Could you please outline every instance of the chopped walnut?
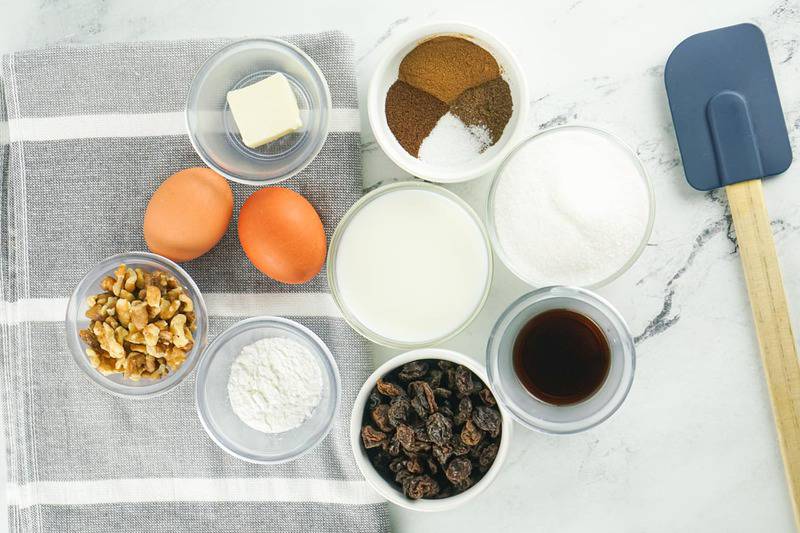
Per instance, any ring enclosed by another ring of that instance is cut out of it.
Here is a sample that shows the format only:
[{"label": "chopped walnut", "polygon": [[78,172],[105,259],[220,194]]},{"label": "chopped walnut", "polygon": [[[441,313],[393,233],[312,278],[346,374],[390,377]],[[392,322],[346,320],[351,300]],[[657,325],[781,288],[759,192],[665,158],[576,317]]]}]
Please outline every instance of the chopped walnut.
[{"label": "chopped walnut", "polygon": [[87,345],[86,354],[93,367],[103,374],[122,373],[125,378],[137,381],[143,378],[159,379],[178,369],[194,346],[192,331],[196,331],[196,318],[193,301],[173,275],[163,271],[146,272],[140,268],[132,269],[123,264],[114,271],[113,276],[106,276],[99,284],[103,292],[87,297],[85,315],[90,321],[88,328],[79,331],[79,337]]}]

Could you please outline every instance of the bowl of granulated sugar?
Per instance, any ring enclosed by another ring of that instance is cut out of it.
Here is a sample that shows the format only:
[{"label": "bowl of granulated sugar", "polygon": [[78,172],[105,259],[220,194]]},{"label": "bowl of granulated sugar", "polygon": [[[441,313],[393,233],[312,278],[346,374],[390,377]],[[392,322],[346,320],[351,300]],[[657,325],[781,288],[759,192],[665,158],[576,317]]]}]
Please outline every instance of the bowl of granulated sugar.
[{"label": "bowl of granulated sugar", "polygon": [[596,288],[612,281],[628,270],[641,254],[651,233],[655,212],[653,188],[643,166],[633,150],[615,136],[600,129],[581,125],[568,125],[549,129],[531,136],[518,145],[499,166],[488,196],[487,225],[494,248],[503,263],[518,277],[534,287],[565,285]]}]

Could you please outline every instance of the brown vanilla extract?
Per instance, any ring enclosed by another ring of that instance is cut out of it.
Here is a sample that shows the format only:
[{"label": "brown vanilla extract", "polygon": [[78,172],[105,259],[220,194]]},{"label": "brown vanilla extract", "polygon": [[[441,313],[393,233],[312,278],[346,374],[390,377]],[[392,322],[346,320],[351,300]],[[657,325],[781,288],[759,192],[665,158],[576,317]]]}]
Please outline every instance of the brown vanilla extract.
[{"label": "brown vanilla extract", "polygon": [[522,327],[515,341],[513,349],[513,364],[515,372],[523,386],[534,396],[544,402],[555,405],[568,405],[578,403],[592,396],[604,383],[610,369],[610,348],[604,332],[592,319],[574,311],[563,309],[557,309],[538,314]]}]

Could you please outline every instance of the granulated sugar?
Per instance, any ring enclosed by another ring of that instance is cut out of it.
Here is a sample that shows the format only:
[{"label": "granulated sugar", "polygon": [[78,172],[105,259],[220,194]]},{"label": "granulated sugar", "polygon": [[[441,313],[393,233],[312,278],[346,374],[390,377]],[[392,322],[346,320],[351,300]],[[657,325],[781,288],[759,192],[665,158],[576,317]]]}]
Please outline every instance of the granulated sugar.
[{"label": "granulated sugar", "polygon": [[423,141],[419,149],[419,159],[427,163],[440,164],[451,164],[462,163],[473,159],[490,145],[492,141],[489,131],[485,127],[475,125],[467,126],[456,116],[448,112],[440,118],[431,132]]},{"label": "granulated sugar", "polygon": [[544,134],[526,144],[508,161],[497,181],[493,205],[495,227],[502,251],[516,273],[534,286],[561,284],[566,285],[589,286],[605,280],[623,267],[636,251],[647,230],[650,200],[648,188],[632,155],[620,144],[601,133],[586,129],[569,127]]}]

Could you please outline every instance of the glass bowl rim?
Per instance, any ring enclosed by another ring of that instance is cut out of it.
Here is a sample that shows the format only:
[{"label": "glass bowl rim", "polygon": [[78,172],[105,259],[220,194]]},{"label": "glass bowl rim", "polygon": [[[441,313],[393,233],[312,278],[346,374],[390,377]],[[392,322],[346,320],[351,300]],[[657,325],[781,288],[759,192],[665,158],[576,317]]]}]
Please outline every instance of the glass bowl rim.
[{"label": "glass bowl rim", "polygon": [[540,280],[534,281],[521,274],[518,269],[508,257],[505,252],[499,238],[495,222],[494,200],[501,174],[514,156],[530,143],[540,140],[543,136],[570,129],[586,131],[603,136],[619,146],[629,155],[646,187],[648,202],[648,220],[640,241],[635,250],[619,269],[602,279],[583,287],[589,289],[597,289],[609,284],[621,276],[631,268],[643,253],[651,236],[655,221],[656,209],[655,193],[652,180],[635,150],[618,136],[602,128],[586,123],[577,122],[547,128],[522,139],[506,156],[498,166],[492,178],[486,202],[486,224],[493,248],[504,265],[519,279],[533,288],[543,288],[551,285]]},{"label": "glass bowl rim", "polygon": [[[176,263],[165,257],[148,252],[131,251],[119,253],[102,259],[84,275],[73,290],[68,300],[65,321],[67,343],[74,361],[92,383],[109,393],[123,398],[143,399],[155,397],[165,393],[179,385],[183,380],[193,372],[206,347],[208,330],[208,313],[202,293],[190,275]],[[200,335],[195,337],[195,346],[187,355],[187,359],[178,370],[164,378],[142,386],[133,386],[114,382],[91,366],[86,356],[84,345],[78,335],[77,323],[80,319],[80,309],[82,302],[78,301],[77,296],[86,285],[100,280],[103,275],[110,275],[114,268],[104,273],[98,271],[101,265],[127,264],[132,259],[140,259],[154,262],[178,278],[192,294],[198,328]]]},{"label": "glass bowl rim", "polygon": [[[238,321],[216,335],[203,352],[198,366],[194,389],[195,407],[196,413],[207,435],[219,448],[235,458],[254,464],[279,464],[292,461],[306,454],[318,446],[329,434],[333,428],[341,405],[342,386],[338,364],[331,351],[322,339],[309,328],[291,319],[269,315],[260,315]],[[276,459],[266,459],[260,456],[250,455],[229,446],[211,426],[206,416],[206,410],[201,399],[207,397],[201,388],[207,382],[211,358],[234,336],[241,330],[254,324],[270,325],[276,323],[284,326],[312,342],[317,348],[314,355],[324,359],[333,379],[333,389],[334,405],[331,417],[316,438],[309,441],[300,451],[288,455],[284,454]]]},{"label": "glass bowl rim", "polygon": [[[490,383],[498,401],[509,411],[514,419],[525,427],[545,434],[564,435],[579,433],[595,427],[608,419],[622,406],[632,387],[635,376],[636,364],[636,350],[634,338],[626,322],[619,311],[606,299],[590,290],[581,287],[556,285],[535,289],[514,300],[500,315],[491,330],[486,349],[486,372]],[[623,368],[620,384],[609,401],[599,409],[594,415],[568,422],[558,422],[542,425],[539,418],[531,416],[515,403],[510,401],[498,376],[499,354],[499,345],[507,331],[512,320],[536,303],[547,299],[564,297],[583,301],[596,307],[614,322],[615,328],[621,333],[622,347],[622,360],[629,368]]]},{"label": "glass bowl rim", "polygon": [[[480,313],[487,301],[492,287],[494,264],[491,242],[486,227],[474,209],[459,196],[439,185],[423,181],[411,179],[382,185],[364,195],[351,206],[338,223],[331,238],[326,263],[327,277],[332,296],[343,317],[354,330],[368,340],[386,347],[409,350],[428,346],[434,346],[451,339],[468,327]],[[409,342],[385,337],[369,329],[349,311],[339,290],[336,280],[336,258],[339,248],[339,244],[348,224],[364,207],[379,197],[396,191],[405,189],[426,191],[442,196],[464,210],[477,226],[482,236],[488,259],[485,287],[480,300],[473,311],[464,322],[453,330],[437,338],[416,342]]]},{"label": "glass bowl rim", "polygon": [[[204,163],[210,168],[232,182],[258,187],[273,185],[284,181],[300,173],[318,156],[326,142],[330,132],[330,124],[333,107],[329,85],[324,74],[315,61],[299,47],[282,39],[274,37],[262,37],[236,40],[225,45],[217,50],[203,62],[194,75],[190,83],[184,108],[184,123],[191,144],[194,150]],[[323,90],[323,106],[327,111],[324,123],[321,128],[319,136],[318,145],[305,161],[295,167],[289,172],[278,177],[258,180],[240,177],[229,172],[223,168],[209,155],[204,147],[199,143],[190,117],[192,104],[199,87],[223,55],[230,53],[236,49],[247,45],[274,45],[298,56],[304,66],[317,80]]]}]

